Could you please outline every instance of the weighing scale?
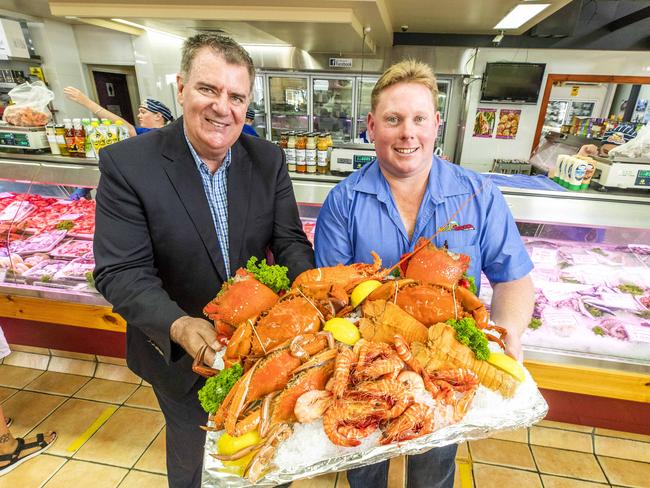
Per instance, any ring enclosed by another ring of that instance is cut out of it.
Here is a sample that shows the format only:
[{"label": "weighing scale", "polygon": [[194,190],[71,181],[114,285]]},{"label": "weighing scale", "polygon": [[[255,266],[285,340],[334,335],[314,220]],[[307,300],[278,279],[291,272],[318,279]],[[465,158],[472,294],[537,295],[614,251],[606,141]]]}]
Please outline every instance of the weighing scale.
[{"label": "weighing scale", "polygon": [[5,124],[0,126],[0,148],[6,148],[19,149],[36,151],[49,148],[45,127],[20,127]]},{"label": "weighing scale", "polygon": [[366,164],[372,162],[376,157],[374,144],[345,144],[333,148],[330,163],[330,170],[333,175],[347,175],[362,167]]},{"label": "weighing scale", "polygon": [[612,188],[635,189],[650,189],[650,159],[646,158],[632,158],[618,157],[614,159],[609,159],[596,157],[596,173],[592,179],[604,187]]}]

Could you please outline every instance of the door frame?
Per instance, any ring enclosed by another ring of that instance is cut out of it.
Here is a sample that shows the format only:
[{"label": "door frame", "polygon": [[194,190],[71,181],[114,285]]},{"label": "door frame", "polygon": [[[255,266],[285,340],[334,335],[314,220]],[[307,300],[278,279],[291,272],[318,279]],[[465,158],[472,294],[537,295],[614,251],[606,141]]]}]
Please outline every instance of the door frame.
[{"label": "door frame", "polygon": [[534,137],[531,149],[531,156],[537,147],[541,138],[543,125],[545,119],[547,106],[550,98],[552,87],[559,82],[593,82],[623,84],[650,84],[650,76],[629,76],[607,75],[588,75],[566,74],[548,74],[544,91],[538,114],[538,119]]},{"label": "door frame", "polygon": [[89,90],[90,90],[89,97],[95,100],[98,100],[98,96],[93,74],[95,71],[126,75],[127,87],[132,110],[134,117],[134,121],[137,125],[137,116],[140,103],[136,72],[134,66],[127,65],[123,66],[91,64],[86,64]]}]

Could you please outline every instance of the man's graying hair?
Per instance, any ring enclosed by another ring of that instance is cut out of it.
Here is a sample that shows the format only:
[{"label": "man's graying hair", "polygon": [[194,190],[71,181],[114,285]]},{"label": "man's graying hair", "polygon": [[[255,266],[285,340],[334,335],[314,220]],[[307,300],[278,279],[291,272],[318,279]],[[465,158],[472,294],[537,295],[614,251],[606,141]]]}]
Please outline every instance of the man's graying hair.
[{"label": "man's graying hair", "polygon": [[238,65],[245,67],[248,71],[250,79],[250,90],[252,91],[255,75],[255,71],[252,59],[246,50],[235,41],[228,37],[211,33],[203,33],[192,36],[186,39],[183,45],[181,63],[181,73],[184,78],[190,72],[193,61],[199,50],[205,47],[211,48],[214,52],[223,56],[227,63]]}]

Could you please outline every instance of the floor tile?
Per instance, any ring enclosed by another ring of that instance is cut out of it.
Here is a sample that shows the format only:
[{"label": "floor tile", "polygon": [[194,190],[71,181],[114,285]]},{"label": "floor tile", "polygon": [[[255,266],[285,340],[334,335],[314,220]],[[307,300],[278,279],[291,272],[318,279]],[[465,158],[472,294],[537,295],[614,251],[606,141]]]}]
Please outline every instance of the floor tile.
[{"label": "floor tile", "polygon": [[154,411],[124,407],[120,407],[111,417],[77,452],[74,456],[75,459],[90,460],[115,466],[132,467],[151,443],[162,428],[164,421],[162,414]]},{"label": "floor tile", "polygon": [[118,381],[136,384],[140,384],[142,380],[125,366],[116,365],[107,363],[98,363],[95,375],[98,378],[115,381]]},{"label": "floor tile", "polygon": [[466,460],[470,459],[468,444],[467,442],[464,442],[460,444],[459,443],[457,452],[456,457],[457,461],[459,459]]},{"label": "floor tile", "polygon": [[648,443],[625,439],[620,439],[611,437],[595,436],[595,451],[598,456],[606,456],[650,463],[650,444]]},{"label": "floor tile", "polygon": [[336,473],[330,473],[313,478],[298,480],[291,483],[291,488],[334,488],[336,483]]},{"label": "floor tile", "polygon": [[18,388],[22,388],[44,372],[41,370],[24,368],[2,364],[0,367],[0,386]]},{"label": "floor tile", "polygon": [[103,356],[99,355],[97,357],[98,362],[107,363],[117,365],[126,366],[127,364],[125,359],[123,358],[119,358],[107,356]]},{"label": "floor tile", "polygon": [[70,450],[77,439],[85,433],[107,408],[116,408],[113,405],[80,399],[70,398],[54,412],[32,430],[31,434],[52,430],[57,432],[58,437],[57,442],[47,451],[51,454],[66,456],[70,456],[74,453],[75,449]]},{"label": "floor tile", "polygon": [[26,390],[70,396],[80,389],[83,385],[89,381],[89,377],[49,371],[45,371],[43,374],[24,387]]},{"label": "floor tile", "polygon": [[104,402],[121,404],[137,390],[138,386],[131,383],[127,383],[107,380],[103,379],[93,378],[76,393],[73,396],[75,397]]},{"label": "floor tile", "polygon": [[11,428],[13,436],[23,436],[29,432],[67,399],[61,396],[49,395],[35,392],[19,391],[3,404],[3,409],[6,416],[13,417],[14,422]]},{"label": "floor tile", "polygon": [[131,470],[119,486],[119,488],[167,488],[168,486],[167,477],[162,475],[147,473],[140,471]]},{"label": "floor tile", "polygon": [[473,461],[527,469],[536,469],[528,444],[491,439],[482,439],[484,440],[470,442],[470,453]]},{"label": "floor tile", "polygon": [[473,466],[473,471],[475,486],[479,488],[517,488],[521,487],[532,488],[542,488],[540,478],[537,472],[519,470],[496,466],[475,463]]},{"label": "floor tile", "polygon": [[158,434],[154,440],[134,466],[137,469],[157,473],[166,474],[166,450],[165,435],[166,431],[164,427]]},{"label": "floor tile", "polygon": [[50,355],[50,350],[47,348],[30,346],[24,345],[14,344],[10,344],[9,347],[12,352],[20,351],[38,354],[46,355]]},{"label": "floor tile", "polygon": [[348,483],[346,472],[339,472],[337,476],[337,480],[335,488],[350,488],[349,481]]},{"label": "floor tile", "polygon": [[609,486],[608,484],[604,484],[591,482],[569,478],[565,478],[561,477],[546,475],[542,475],[542,479],[544,488],[600,488]]},{"label": "floor tile", "polygon": [[402,488],[405,486],[406,466],[406,456],[400,456],[391,459],[389,464],[388,481],[388,488]]},{"label": "floor tile", "polygon": [[581,432],[589,433],[593,432],[594,428],[590,426],[586,426],[575,424],[545,420],[543,420],[534,425],[544,427],[548,427]]},{"label": "floor tile", "polygon": [[605,477],[594,455],[589,453],[585,453],[540,446],[531,446],[540,473],[553,474],[575,478],[589,481],[606,482]]},{"label": "floor tile", "polygon": [[593,452],[592,434],[543,427],[533,426],[530,431],[530,443],[534,445],[539,445],[548,447],[565,448],[572,450],[584,452]]},{"label": "floor tile", "polygon": [[46,481],[66,462],[65,458],[50,455],[46,453],[33,458],[24,463],[10,472],[0,477],[0,488],[15,488],[22,487],[26,488],[39,487]]},{"label": "floor tile", "polygon": [[14,388],[0,387],[0,403],[4,402],[7,399],[20,390]]},{"label": "floor tile", "polygon": [[54,356],[52,356],[49,365],[49,370],[62,373],[74,374],[93,377],[97,363],[92,361]]},{"label": "floor tile", "polygon": [[3,364],[8,365],[26,368],[30,368],[42,370],[47,370],[50,359],[49,355],[29,353],[28,352],[14,351],[8,356],[4,360]]},{"label": "floor tile", "polygon": [[616,485],[634,487],[643,487],[647,488],[650,484],[650,464],[602,456],[599,456],[598,458],[611,484]]},{"label": "floor tile", "polygon": [[151,387],[139,386],[137,390],[125,401],[125,405],[129,406],[160,410],[160,408],[156,397]]},{"label": "floor tile", "polygon": [[490,436],[490,438],[495,439],[524,443],[528,443],[528,429],[524,428],[525,429],[509,430],[498,432]]},{"label": "floor tile", "polygon": [[44,488],[69,488],[76,485],[78,486],[82,480],[87,480],[91,484],[93,488],[116,488],[129,471],[127,469],[93,463],[74,460],[69,460],[44,486]]},{"label": "floor tile", "polygon": [[595,428],[595,434],[605,436],[615,437],[634,440],[646,442],[650,443],[650,436],[648,435],[632,433],[600,428]]},{"label": "floor tile", "polygon": [[81,353],[68,351],[63,351],[54,349],[50,349],[50,354],[53,356],[74,359],[78,359],[95,362],[96,360],[96,356],[92,354]]}]

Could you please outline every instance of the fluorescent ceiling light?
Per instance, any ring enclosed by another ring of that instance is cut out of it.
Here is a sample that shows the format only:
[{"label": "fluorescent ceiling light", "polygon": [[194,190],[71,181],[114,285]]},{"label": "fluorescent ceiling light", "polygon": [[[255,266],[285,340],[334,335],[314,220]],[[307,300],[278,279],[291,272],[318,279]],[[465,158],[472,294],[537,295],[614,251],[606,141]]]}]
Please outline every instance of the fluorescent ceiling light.
[{"label": "fluorescent ceiling light", "polygon": [[150,32],[162,35],[167,36],[181,40],[185,40],[185,38],[181,36],[149,27],[144,25],[117,18],[110,19],[115,22],[134,27]]},{"label": "fluorescent ceiling light", "polygon": [[503,18],[493,29],[514,29],[518,28],[537,15],[551,5],[547,3],[545,4],[522,4],[518,5]]}]

